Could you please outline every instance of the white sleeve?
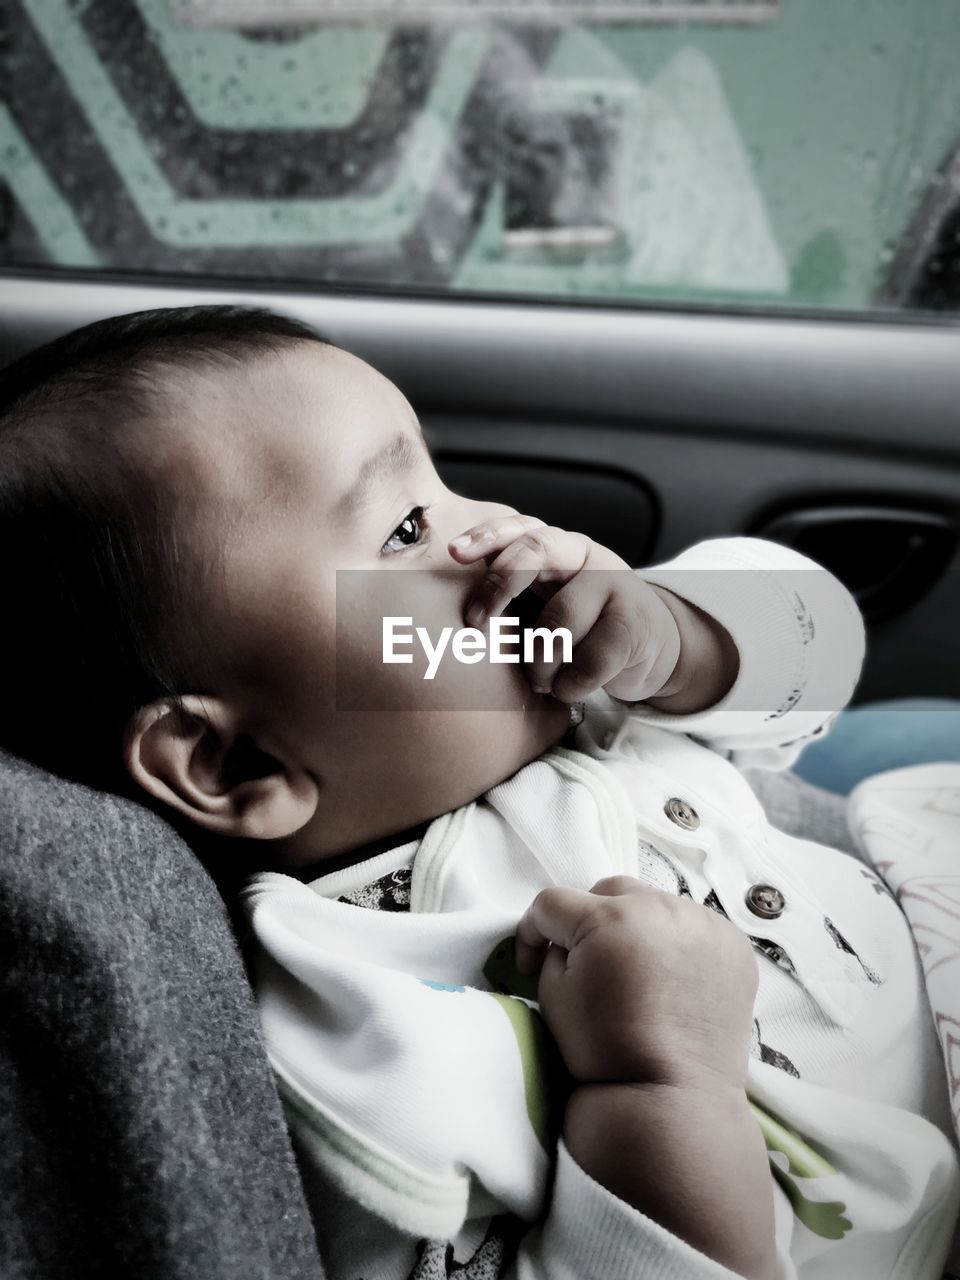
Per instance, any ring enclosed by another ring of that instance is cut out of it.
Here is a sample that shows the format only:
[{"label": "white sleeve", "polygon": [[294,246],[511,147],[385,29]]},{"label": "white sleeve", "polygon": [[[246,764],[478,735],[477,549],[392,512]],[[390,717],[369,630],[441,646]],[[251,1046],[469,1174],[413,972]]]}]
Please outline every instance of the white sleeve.
[{"label": "white sleeve", "polygon": [[[415,1239],[379,1218],[368,1206],[360,1204],[308,1160],[299,1160],[325,1274],[332,1280],[413,1280],[430,1275],[481,1275],[491,1280],[743,1280],[740,1276],[717,1263],[602,1187],[576,1164],[561,1139],[550,1207],[545,1220],[530,1227],[506,1215],[469,1224],[457,1239]],[[796,1280],[796,1273],[784,1252],[776,1280]],[[454,1259],[458,1268],[451,1273],[448,1269]]]},{"label": "white sleeve", "polygon": [[764,540],[736,537],[699,543],[668,563],[638,571],[646,581],[665,588],[712,616],[729,632],[739,652],[739,673],[726,696],[707,710],[687,715],[673,715],[638,703],[631,706],[630,715],[658,727],[686,733],[727,754],[740,767],[787,768],[808,741],[824,733],[853,693],[864,658],[864,626],[853,596],[832,574],[798,552]]},{"label": "white sleeve", "polygon": [[[735,1273],[717,1263],[605,1189],[576,1165],[561,1139],[550,1212],[543,1223],[526,1234],[521,1243],[514,1269],[509,1270],[504,1280],[648,1280],[743,1280]],[[796,1273],[789,1267],[781,1270],[778,1280],[790,1280]]]}]

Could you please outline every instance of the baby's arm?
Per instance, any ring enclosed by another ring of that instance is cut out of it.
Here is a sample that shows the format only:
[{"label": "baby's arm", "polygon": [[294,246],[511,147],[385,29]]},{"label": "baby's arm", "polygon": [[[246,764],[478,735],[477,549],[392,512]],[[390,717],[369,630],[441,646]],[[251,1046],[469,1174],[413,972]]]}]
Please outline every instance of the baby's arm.
[{"label": "baby's arm", "polygon": [[[729,632],[716,619],[670,590],[655,584],[647,584],[659,597],[669,612],[677,629],[679,644],[679,654],[671,676],[654,696],[645,698],[645,706],[676,715],[702,712],[720,702],[729,692],[738,674],[740,665],[738,649]],[[610,689],[613,696],[629,696]]]},{"label": "baby's arm", "polygon": [[864,625],[855,600],[834,575],[795,551],[763,540],[739,537],[709,541],[693,546],[670,563],[641,571],[648,583],[690,602],[725,628],[739,653],[739,671],[728,693],[717,703],[701,711],[687,711],[655,697],[634,708],[632,714],[647,723],[691,734],[728,753],[740,767],[786,768],[808,741],[826,732],[838,712],[848,703],[858,680],[864,656]]},{"label": "baby's arm", "polygon": [[532,663],[530,683],[563,701],[579,701],[599,689],[632,706],[636,717],[658,726],[692,734],[729,753],[743,766],[787,767],[805,742],[825,730],[853,693],[865,652],[863,622],[852,596],[834,576],[797,552],[754,538],[727,538],[700,543],[667,564],[633,572],[618,556],[582,535],[551,527],[526,516],[508,516],[469,531],[450,544],[451,553],[465,564],[484,559],[488,566],[467,609],[467,620],[479,626],[529,585],[547,601],[538,625],[571,630],[574,646],[572,663]]},{"label": "baby's arm", "polygon": [[542,963],[539,990],[541,1009],[577,1085],[566,1111],[558,1186],[568,1157],[599,1185],[689,1247],[685,1253],[665,1235],[647,1232],[645,1243],[677,1262],[676,1275],[700,1275],[698,1254],[720,1266],[703,1274],[723,1274],[723,1268],[753,1280],[768,1280],[777,1273],[772,1182],[764,1139],[747,1103],[746,1086],[748,1051],[758,968],[748,941],[724,919],[695,903],[652,890],[625,876],[600,882],[591,893],[570,889],[549,889],[539,894],[518,927],[518,962],[530,969]]}]

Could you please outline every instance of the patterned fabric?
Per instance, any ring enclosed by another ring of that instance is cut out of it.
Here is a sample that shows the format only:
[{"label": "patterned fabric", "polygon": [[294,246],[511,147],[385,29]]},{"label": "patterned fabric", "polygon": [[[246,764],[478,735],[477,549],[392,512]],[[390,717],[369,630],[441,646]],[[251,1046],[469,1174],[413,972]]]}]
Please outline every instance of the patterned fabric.
[{"label": "patterned fabric", "polygon": [[412,867],[403,867],[349,893],[340,896],[337,900],[346,903],[375,910],[392,911],[410,911],[410,887],[412,875]]},{"label": "patterned fabric", "polygon": [[836,927],[829,917],[824,917],[824,925],[827,931],[834,941],[838,948],[855,958],[868,978],[875,985],[882,984],[882,979],[870,966],[866,964]]},{"label": "patterned fabric", "polygon": [[420,1241],[417,1246],[418,1260],[408,1280],[498,1280],[514,1262],[520,1237],[526,1228],[519,1219],[503,1215],[493,1219],[483,1241],[471,1257],[463,1262],[455,1262],[453,1245],[443,1241]]},{"label": "patterned fabric", "polygon": [[954,764],[919,766],[882,774],[859,785],[850,796],[851,827],[871,863],[893,893],[910,924],[922,962],[928,994],[944,1058],[955,1126],[960,1138],[960,851],[960,765]]}]

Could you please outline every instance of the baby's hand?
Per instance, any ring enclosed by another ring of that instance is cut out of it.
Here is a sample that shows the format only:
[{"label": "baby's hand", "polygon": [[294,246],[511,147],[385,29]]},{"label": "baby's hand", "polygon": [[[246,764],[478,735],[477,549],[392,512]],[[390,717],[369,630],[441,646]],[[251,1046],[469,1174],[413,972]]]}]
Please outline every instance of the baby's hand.
[{"label": "baby's hand", "polygon": [[742,1090],[745,1086],[758,968],[749,942],[735,927],[711,909],[648,887],[629,876],[601,879],[590,892],[569,888],[550,888],[539,893],[518,924],[516,952],[520,972],[540,972],[538,997],[544,1016],[572,1076],[581,1084],[620,1083]]},{"label": "baby's hand", "polygon": [[759,971],[749,941],[724,918],[704,906],[648,888],[628,876],[602,880],[590,891],[553,887],[538,894],[518,925],[516,957],[521,970],[540,971],[538,1000],[570,1072],[578,1082],[566,1106],[563,1135],[569,1154],[586,1173],[617,1196],[732,1271],[751,1280],[768,1280],[777,1274],[773,1184],[763,1137],[749,1104],[746,1089],[750,1034]]},{"label": "baby's hand", "polygon": [[681,629],[665,598],[670,595],[642,581],[620,557],[581,534],[546,525],[533,517],[512,514],[473,527],[449,542],[450,553],[464,565],[483,560],[488,564],[464,612],[468,624],[482,629],[489,617],[500,615],[509,602],[530,586],[547,601],[537,625],[552,630],[563,627],[572,633],[573,663],[562,667],[559,657],[548,663],[542,657],[530,665],[529,676],[533,688],[565,702],[579,702],[601,686],[613,696],[634,702],[666,692],[681,655]]}]

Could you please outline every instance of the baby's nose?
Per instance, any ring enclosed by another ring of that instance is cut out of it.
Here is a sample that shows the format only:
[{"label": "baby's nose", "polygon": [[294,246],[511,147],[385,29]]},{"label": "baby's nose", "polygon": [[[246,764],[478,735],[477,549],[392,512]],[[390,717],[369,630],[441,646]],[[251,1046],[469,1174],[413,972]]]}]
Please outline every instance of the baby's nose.
[{"label": "baby's nose", "polygon": [[486,514],[484,518],[489,519],[517,515],[518,513],[517,509],[505,504],[492,502],[482,504],[486,509]]},{"label": "baby's nose", "polygon": [[513,507],[502,503],[460,497],[458,501],[448,514],[449,529],[444,531],[447,541],[479,526],[498,521],[518,513]]}]

